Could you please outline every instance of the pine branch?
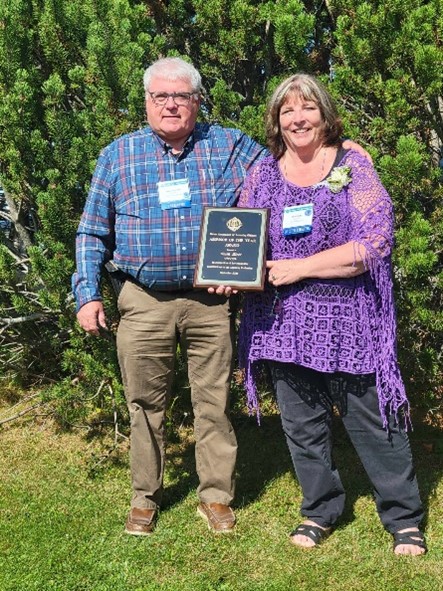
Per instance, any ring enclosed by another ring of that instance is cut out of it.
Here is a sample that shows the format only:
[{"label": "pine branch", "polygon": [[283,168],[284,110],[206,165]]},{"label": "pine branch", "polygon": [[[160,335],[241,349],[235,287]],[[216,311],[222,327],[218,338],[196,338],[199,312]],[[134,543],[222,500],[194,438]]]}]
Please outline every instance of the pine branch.
[{"label": "pine branch", "polygon": [[0,324],[2,324],[6,327],[27,322],[38,320],[47,319],[47,314],[41,313],[34,313],[27,316],[24,316],[12,318],[0,318]]},{"label": "pine branch", "polygon": [[42,401],[29,407],[11,416],[4,419],[0,420],[0,425],[2,425],[15,420],[23,416],[44,405],[48,403],[46,401]]}]

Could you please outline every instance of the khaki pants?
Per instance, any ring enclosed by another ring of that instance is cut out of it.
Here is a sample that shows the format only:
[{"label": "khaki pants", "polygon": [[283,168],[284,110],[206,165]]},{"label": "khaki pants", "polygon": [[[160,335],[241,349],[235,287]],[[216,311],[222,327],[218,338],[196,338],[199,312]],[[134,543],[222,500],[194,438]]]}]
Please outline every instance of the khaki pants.
[{"label": "khaki pants", "polygon": [[158,508],[161,502],[163,483],[165,440],[165,414],[173,380],[177,338],[187,355],[189,379],[194,416],[194,433],[196,441],[196,465],[200,483],[197,491],[201,502],[230,504],[234,494],[234,475],[237,447],[236,438],[229,417],[229,393],[231,380],[234,319],[230,309],[230,301],[223,297],[209,294],[205,291],[157,292],[145,289],[127,280],[119,296],[118,305],[121,316],[117,337],[118,355],[131,423],[131,469],[133,492],[132,507],[145,508]]}]

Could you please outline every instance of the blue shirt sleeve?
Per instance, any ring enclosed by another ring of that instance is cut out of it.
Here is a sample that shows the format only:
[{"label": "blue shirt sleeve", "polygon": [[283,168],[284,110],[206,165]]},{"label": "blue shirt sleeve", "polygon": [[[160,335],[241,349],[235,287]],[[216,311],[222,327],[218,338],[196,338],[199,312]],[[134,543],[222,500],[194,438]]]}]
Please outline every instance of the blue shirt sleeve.
[{"label": "blue shirt sleeve", "polygon": [[90,301],[101,300],[100,287],[100,277],[103,264],[111,258],[114,241],[114,209],[111,197],[112,181],[112,167],[109,155],[109,148],[105,148],[99,158],[93,176],[88,196],[76,235],[76,270],[72,279],[72,286],[78,309]]}]

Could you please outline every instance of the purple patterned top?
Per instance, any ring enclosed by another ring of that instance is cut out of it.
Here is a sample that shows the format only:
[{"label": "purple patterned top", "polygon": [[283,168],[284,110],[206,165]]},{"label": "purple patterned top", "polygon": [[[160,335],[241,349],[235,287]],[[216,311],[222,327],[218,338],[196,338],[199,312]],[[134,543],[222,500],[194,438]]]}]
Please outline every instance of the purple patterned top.
[{"label": "purple patterned top", "polygon": [[[322,372],[345,372],[353,374],[375,374],[381,414],[385,428],[390,413],[397,417],[401,406],[408,412],[408,404],[397,361],[396,348],[396,327],[390,257],[393,244],[393,206],[373,167],[366,159],[354,151],[340,150],[334,165],[351,167],[351,182],[336,193],[331,191],[326,181],[307,187],[300,187],[285,180],[275,159],[269,156],[255,166],[248,175],[238,206],[270,208],[270,221],[267,260],[303,258],[352,241],[365,247],[364,263],[367,270],[359,276],[349,279],[311,279],[278,288],[278,308],[275,307],[276,290],[268,283],[264,292],[248,293],[245,297],[239,339],[240,364],[244,369],[249,409],[259,412],[256,385],[259,373],[259,359],[293,363]],[[285,237],[282,231],[283,207],[313,203],[314,213],[311,232]]]}]

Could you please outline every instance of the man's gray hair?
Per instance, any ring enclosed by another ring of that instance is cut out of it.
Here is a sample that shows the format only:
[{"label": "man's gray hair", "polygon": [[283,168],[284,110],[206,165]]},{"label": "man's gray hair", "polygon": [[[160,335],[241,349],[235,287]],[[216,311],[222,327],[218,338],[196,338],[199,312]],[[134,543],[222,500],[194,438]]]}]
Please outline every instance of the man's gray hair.
[{"label": "man's gray hair", "polygon": [[172,81],[180,80],[189,81],[194,92],[199,93],[203,91],[201,78],[200,74],[194,66],[180,58],[176,57],[168,57],[166,58],[161,58],[149,66],[144,73],[143,80],[145,92],[148,92],[150,83],[153,77],[157,77]]}]

